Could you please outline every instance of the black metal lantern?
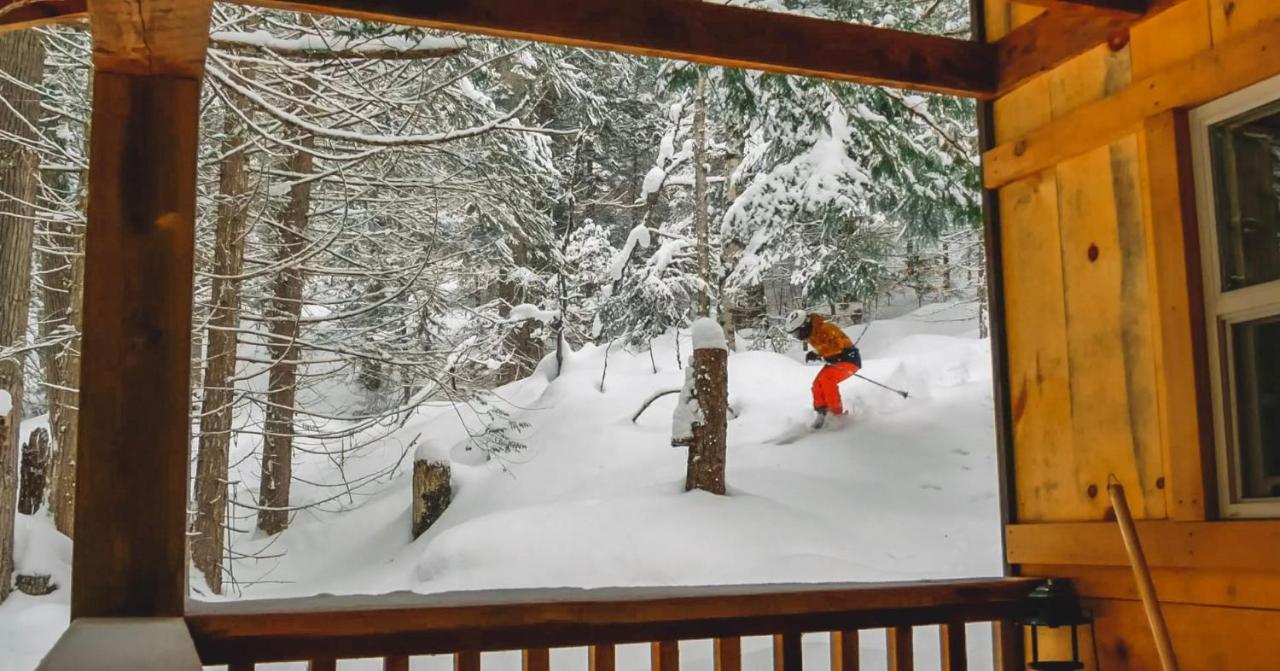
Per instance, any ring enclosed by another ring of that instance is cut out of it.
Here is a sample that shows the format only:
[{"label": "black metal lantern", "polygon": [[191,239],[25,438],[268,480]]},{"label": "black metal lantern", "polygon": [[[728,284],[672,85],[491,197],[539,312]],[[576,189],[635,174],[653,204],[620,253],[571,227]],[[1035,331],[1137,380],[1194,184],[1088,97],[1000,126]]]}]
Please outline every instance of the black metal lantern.
[{"label": "black metal lantern", "polygon": [[[1079,628],[1084,625],[1093,626],[1093,616],[1082,610],[1077,594],[1069,581],[1048,579],[1027,596],[1025,610],[1018,624],[1031,627],[1031,642],[1032,660],[1028,667],[1034,671],[1077,671],[1085,668],[1079,649]],[[1070,627],[1071,655],[1070,660],[1040,660],[1039,635],[1041,628],[1056,629],[1063,626]]]}]

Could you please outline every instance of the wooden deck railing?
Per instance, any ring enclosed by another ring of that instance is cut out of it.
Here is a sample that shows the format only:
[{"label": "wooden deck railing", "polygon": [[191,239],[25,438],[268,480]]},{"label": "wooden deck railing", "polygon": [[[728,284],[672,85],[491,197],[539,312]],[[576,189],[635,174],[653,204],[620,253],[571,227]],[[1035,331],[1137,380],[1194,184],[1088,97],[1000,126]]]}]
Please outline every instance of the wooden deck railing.
[{"label": "wooden deck railing", "polygon": [[410,656],[453,654],[456,671],[480,671],[482,652],[521,650],[526,671],[549,671],[551,648],[586,648],[591,671],[613,671],[616,644],[650,643],[653,671],[676,671],[679,667],[679,640],[713,639],[716,671],[737,671],[741,665],[741,637],[772,636],[777,671],[800,671],[802,664],[801,634],[830,631],[832,671],[857,670],[859,630],[885,629],[890,671],[913,670],[912,627],[941,624],[942,669],[952,671],[967,669],[965,622],[1007,622],[1017,614],[1024,597],[1038,582],[1027,578],[989,579],[899,583],[494,591],[423,595],[402,593],[373,597],[326,596],[286,600],[188,604],[186,622],[203,665],[228,665],[230,671],[249,671],[258,663],[308,660],[313,671],[333,670],[340,659],[381,658],[387,671],[407,671]]}]

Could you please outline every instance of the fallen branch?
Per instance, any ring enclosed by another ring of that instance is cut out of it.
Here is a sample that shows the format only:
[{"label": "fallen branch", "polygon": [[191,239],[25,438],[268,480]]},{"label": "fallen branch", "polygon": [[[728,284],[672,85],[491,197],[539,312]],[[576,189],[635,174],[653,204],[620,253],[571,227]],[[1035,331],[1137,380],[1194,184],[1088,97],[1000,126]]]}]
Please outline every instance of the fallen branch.
[{"label": "fallen branch", "polygon": [[680,393],[681,389],[675,388],[656,392],[648,398],[631,418],[632,423],[636,423],[642,414],[658,399],[668,395]]}]

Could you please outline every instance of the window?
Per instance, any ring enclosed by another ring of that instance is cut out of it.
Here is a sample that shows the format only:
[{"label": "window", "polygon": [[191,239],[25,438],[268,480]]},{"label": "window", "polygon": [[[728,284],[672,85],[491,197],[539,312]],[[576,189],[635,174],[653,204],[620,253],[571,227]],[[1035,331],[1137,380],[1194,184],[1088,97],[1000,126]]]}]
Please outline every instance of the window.
[{"label": "window", "polygon": [[1220,494],[1224,517],[1280,516],[1280,78],[1276,78],[1196,109],[1191,115],[1201,235]]}]

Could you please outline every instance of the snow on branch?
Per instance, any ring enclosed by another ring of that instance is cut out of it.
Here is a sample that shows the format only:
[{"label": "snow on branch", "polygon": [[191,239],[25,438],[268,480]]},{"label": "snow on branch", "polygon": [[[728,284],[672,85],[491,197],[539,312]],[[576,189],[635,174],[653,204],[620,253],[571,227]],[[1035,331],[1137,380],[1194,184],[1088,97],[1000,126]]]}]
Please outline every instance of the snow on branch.
[{"label": "snow on branch", "polygon": [[532,320],[536,320],[544,324],[551,324],[560,319],[560,311],[553,311],[543,310],[531,304],[521,304],[511,308],[508,318],[508,322],[522,322]]},{"label": "snow on branch", "polygon": [[251,101],[276,119],[319,137],[377,146],[414,146],[440,144],[503,130],[503,125],[515,119],[528,101],[527,97],[521,100],[509,114],[481,125],[469,128],[452,130],[441,133],[397,136],[363,133],[327,127],[309,122],[298,116],[273,105],[257,92],[239,84],[219,68],[210,65],[206,68],[208,73],[220,82]]},{"label": "snow on branch", "polygon": [[401,60],[441,58],[459,53],[468,46],[464,40],[454,37],[425,36],[416,38],[403,35],[395,35],[372,38],[358,38],[309,34],[293,38],[278,37],[265,30],[250,31],[215,31],[209,36],[213,45],[223,49],[265,49],[281,55],[300,57]]}]

